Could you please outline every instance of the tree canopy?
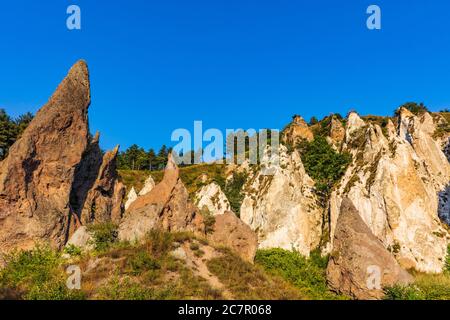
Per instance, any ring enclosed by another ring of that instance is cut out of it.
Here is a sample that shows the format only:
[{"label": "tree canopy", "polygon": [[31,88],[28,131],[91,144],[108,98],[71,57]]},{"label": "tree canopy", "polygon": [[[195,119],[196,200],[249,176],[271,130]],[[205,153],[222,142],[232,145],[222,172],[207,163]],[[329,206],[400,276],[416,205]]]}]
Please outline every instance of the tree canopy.
[{"label": "tree canopy", "polygon": [[0,160],[2,160],[7,156],[9,149],[20,136],[26,128],[33,118],[33,114],[29,113],[24,114],[14,119],[6,113],[5,109],[0,109]]}]

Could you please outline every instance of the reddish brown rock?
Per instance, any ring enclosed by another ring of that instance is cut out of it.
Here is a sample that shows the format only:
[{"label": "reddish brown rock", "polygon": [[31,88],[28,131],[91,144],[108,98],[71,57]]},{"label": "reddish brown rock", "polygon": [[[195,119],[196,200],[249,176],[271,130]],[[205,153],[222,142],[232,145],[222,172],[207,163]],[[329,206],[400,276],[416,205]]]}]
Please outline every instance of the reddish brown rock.
[{"label": "reddish brown rock", "polygon": [[309,142],[314,139],[314,135],[312,131],[304,120],[301,116],[294,116],[293,121],[286,129],[283,135],[283,141],[292,145],[294,145],[304,140]]},{"label": "reddish brown rock", "polygon": [[[27,249],[33,247],[38,240],[48,242],[56,248],[62,248],[70,235],[80,224],[81,213],[87,199],[103,212],[99,215],[103,220],[112,215],[118,216],[121,206],[120,187],[117,183],[115,172],[115,156],[111,154],[103,159],[98,143],[98,135],[92,139],[89,132],[87,113],[90,102],[90,89],[88,68],[85,62],[79,61],[74,65],[45,106],[41,108],[22,135],[10,149],[8,157],[0,163],[0,252],[8,251],[12,249]],[[96,191],[90,192],[93,187]],[[111,197],[115,200],[110,202]]]},{"label": "reddish brown rock", "polygon": [[82,60],[72,67],[68,75],[59,86],[48,102],[38,113],[20,138],[10,149],[8,157],[0,165],[0,250],[7,250],[13,248],[28,248],[33,246],[35,240],[46,239],[56,246],[61,247],[65,242],[69,226],[70,214],[69,198],[75,174],[75,170],[88,146],[89,136],[87,113],[90,102],[89,76],[86,64]]},{"label": "reddish brown rock", "polygon": [[87,194],[81,214],[81,220],[82,224],[86,224],[94,222],[104,222],[108,221],[119,222],[122,216],[123,209],[122,206],[123,200],[125,193],[125,187],[118,180],[117,168],[116,161],[119,148],[117,146],[113,151],[109,151],[103,156],[96,180]]},{"label": "reddish brown rock", "polygon": [[232,249],[243,259],[250,262],[253,262],[258,245],[258,240],[255,232],[232,212],[227,212],[223,214],[215,216],[214,232],[207,238],[217,245],[222,245]]},{"label": "reddish brown rock", "polygon": [[[390,252],[386,250],[380,240],[376,238],[362,219],[353,204],[348,198],[344,198],[341,207],[334,238],[334,246],[327,269],[327,277],[329,284],[332,289],[357,299],[379,299],[383,297],[383,288],[397,284],[407,284],[412,281],[412,277],[404,270],[399,265]],[[377,281],[376,275],[380,274],[379,281]]]},{"label": "reddish brown rock", "polygon": [[182,231],[188,231],[204,235],[205,229],[202,216],[197,208],[190,201],[188,193],[179,176],[179,170],[170,155],[163,180],[158,184],[147,194],[136,199],[129,207],[119,227],[119,239],[132,241],[142,239],[151,230],[156,228],[171,232]]}]

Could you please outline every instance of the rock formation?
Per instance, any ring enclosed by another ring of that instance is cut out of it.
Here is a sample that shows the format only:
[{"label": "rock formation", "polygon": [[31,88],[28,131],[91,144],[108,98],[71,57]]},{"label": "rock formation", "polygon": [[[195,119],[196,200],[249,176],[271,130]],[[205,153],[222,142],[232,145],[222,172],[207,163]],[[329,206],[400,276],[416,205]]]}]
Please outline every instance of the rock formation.
[{"label": "rock formation", "polygon": [[189,231],[201,237],[207,237],[213,244],[229,247],[244,259],[252,262],[256,252],[257,243],[255,233],[231,212],[215,216],[214,224],[211,233],[207,229],[205,218],[197,207],[190,200],[187,190],[179,176],[179,170],[170,155],[163,180],[153,188],[151,192],[136,199],[129,207],[119,227],[119,240],[138,241],[144,239],[149,231],[156,229],[173,232]]},{"label": "rock formation", "polygon": [[144,186],[139,193],[139,196],[143,196],[150,192],[155,186],[155,183],[151,175],[149,175],[149,176],[146,180],[144,184]]},{"label": "rock formation", "polygon": [[205,230],[203,218],[196,207],[190,202],[188,193],[179,176],[179,170],[171,156],[169,156],[169,160],[166,167],[163,180],[157,185],[147,194],[136,199],[129,207],[119,227],[119,239],[131,241],[143,239],[150,230],[158,228],[167,231],[190,231],[196,233],[204,234]]},{"label": "rock formation", "polygon": [[204,210],[204,207],[210,213],[214,215],[219,215],[231,210],[230,204],[227,198],[221,189],[220,186],[213,182],[203,187],[196,193],[195,198],[195,203],[200,210]]},{"label": "rock formation", "polygon": [[88,224],[94,222],[104,222],[108,221],[119,222],[122,217],[123,208],[122,207],[122,200],[125,195],[125,188],[123,184],[119,182],[116,167],[116,160],[118,152],[118,146],[112,151],[106,152],[102,159],[96,180],[87,194],[81,214],[81,220],[82,224]]},{"label": "rock formation", "polygon": [[214,232],[207,238],[217,245],[221,245],[233,248],[236,253],[243,259],[250,262],[253,262],[256,252],[258,244],[256,235],[250,228],[250,227],[243,222],[232,212],[229,211],[215,217]]},{"label": "rock formation", "polygon": [[412,282],[412,277],[404,270],[400,267],[392,255],[385,248],[381,242],[370,230],[362,219],[360,214],[348,198],[344,198],[340,210],[340,214],[337,222],[334,241],[334,247],[327,270],[327,278],[332,289],[357,299],[381,299],[384,295],[383,288],[398,284],[405,285]]},{"label": "rock formation", "polygon": [[[33,246],[36,241],[49,241],[55,248],[61,248],[82,219],[82,212],[87,198],[100,207],[102,220],[113,213],[101,208],[107,201],[110,208],[116,208],[114,215],[120,216],[120,186],[116,185],[115,176],[110,175],[115,162],[114,156],[108,159],[109,165],[104,162],[98,150],[98,135],[92,139],[89,133],[87,113],[90,102],[89,72],[85,63],[81,61],[74,65],[45,106],[41,108],[22,135],[10,149],[8,157],[0,163],[0,251],[8,251],[12,249],[27,249]],[[96,186],[100,192],[107,190],[111,194],[115,194],[114,204],[95,194],[89,192],[92,186]],[[103,165],[106,175],[100,177],[98,171]],[[93,216],[86,211],[85,216]]]},{"label": "rock formation", "polygon": [[302,141],[302,140],[311,141],[314,139],[313,133],[306,123],[302,117],[298,116],[294,116],[293,121],[285,130],[282,138],[283,142],[294,145]]},{"label": "rock formation", "polygon": [[128,209],[133,202],[138,198],[138,196],[136,192],[134,187],[132,187],[132,188],[128,194],[127,196],[127,200],[125,204],[125,210],[129,210]]},{"label": "rock formation", "polygon": [[[262,170],[256,171],[250,175],[244,189],[245,197],[242,204],[240,212],[241,219],[257,233],[260,248],[283,248],[289,250],[294,249],[307,256],[319,245],[322,231],[323,211],[314,192],[314,182],[306,173],[297,150],[291,154],[287,153],[286,147],[280,145],[280,165],[274,175],[264,175]],[[268,160],[267,156],[263,158],[262,165]]]},{"label": "rock formation", "polygon": [[362,218],[377,238],[393,253],[404,268],[413,268],[425,272],[442,272],[448,241],[448,235],[439,218],[439,209],[444,210],[445,206],[439,206],[440,199],[438,195],[446,189],[450,180],[450,165],[440,146],[432,137],[436,128],[432,118],[428,113],[416,117],[406,109],[401,109],[397,127],[390,119],[383,130],[378,124],[366,123],[354,112],[349,115],[344,146],[344,150],[350,152],[354,159],[340,183],[340,187],[332,193],[330,201],[331,236],[333,236],[339,215],[339,210],[343,197],[349,197],[358,209]]}]

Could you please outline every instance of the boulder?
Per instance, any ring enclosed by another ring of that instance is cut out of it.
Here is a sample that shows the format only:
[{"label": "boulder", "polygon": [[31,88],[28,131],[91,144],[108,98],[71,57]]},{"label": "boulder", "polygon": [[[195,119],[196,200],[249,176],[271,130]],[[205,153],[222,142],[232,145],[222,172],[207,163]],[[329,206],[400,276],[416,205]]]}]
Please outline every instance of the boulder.
[{"label": "boulder", "polygon": [[223,214],[215,216],[214,230],[212,234],[208,235],[208,239],[214,244],[229,247],[243,259],[249,262],[253,263],[258,245],[257,237],[250,227],[241,220],[232,212],[229,211]]},{"label": "boulder", "polygon": [[86,226],[80,226],[74,233],[70,238],[66,245],[66,247],[72,246],[72,245],[77,247],[85,251],[89,251],[93,249],[93,237],[91,233],[89,233]]},{"label": "boulder", "polygon": [[[397,284],[404,285],[412,282],[413,278],[406,271],[402,269],[389,251],[384,247],[382,243],[371,231],[362,219],[358,211],[349,199],[345,198],[342,203],[334,237],[334,246],[327,269],[327,277],[330,287],[334,290],[357,299],[379,299],[383,297],[383,288]],[[379,279],[375,278],[379,275]]]}]

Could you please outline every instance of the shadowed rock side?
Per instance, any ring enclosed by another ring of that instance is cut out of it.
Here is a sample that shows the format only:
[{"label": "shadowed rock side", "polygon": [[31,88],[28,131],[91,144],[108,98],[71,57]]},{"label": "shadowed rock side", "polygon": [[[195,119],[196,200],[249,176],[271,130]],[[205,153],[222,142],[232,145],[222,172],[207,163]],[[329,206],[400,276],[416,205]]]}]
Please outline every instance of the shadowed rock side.
[{"label": "shadowed rock side", "polygon": [[81,222],[84,224],[95,222],[104,222],[108,221],[119,222],[122,217],[123,208],[122,205],[122,201],[125,195],[125,188],[123,184],[118,181],[118,177],[116,165],[116,161],[119,148],[117,147],[112,151],[107,152],[103,157],[96,181],[88,193],[81,214]]},{"label": "shadowed rock side", "polygon": [[[102,184],[106,185],[115,184],[115,175],[96,182],[101,165],[115,169],[115,165],[106,165],[98,148],[98,134],[94,139],[90,138],[87,113],[90,102],[90,89],[88,68],[85,62],[79,61],[70,70],[67,76],[61,83],[46,105],[40,109],[21,137],[10,149],[8,157],[0,163],[0,253],[12,249],[27,249],[33,247],[37,240],[49,241],[55,248],[62,248],[70,234],[79,223],[80,213],[89,192],[91,186]],[[122,201],[116,193],[114,201]],[[111,164],[115,163],[115,158],[108,160]],[[109,211],[102,214],[109,215]]]},{"label": "shadowed rock side", "polygon": [[188,193],[179,176],[179,169],[170,155],[165,171],[163,180],[158,184],[148,193],[136,199],[129,207],[119,227],[119,239],[132,241],[141,239],[151,230],[157,228],[161,228],[166,231],[190,231],[196,233],[204,234],[205,229],[202,216],[197,208],[190,202]]},{"label": "shadowed rock side", "polygon": [[[383,287],[390,286],[397,284],[407,284],[413,281],[412,277],[404,270],[400,267],[394,258],[384,247],[380,240],[375,237],[363,220],[351,201],[345,197],[342,202],[340,213],[335,232],[333,253],[331,255],[327,270],[327,277],[330,287],[336,291],[358,299],[379,299],[383,297]],[[381,276],[379,284],[376,278],[378,270]]]}]

